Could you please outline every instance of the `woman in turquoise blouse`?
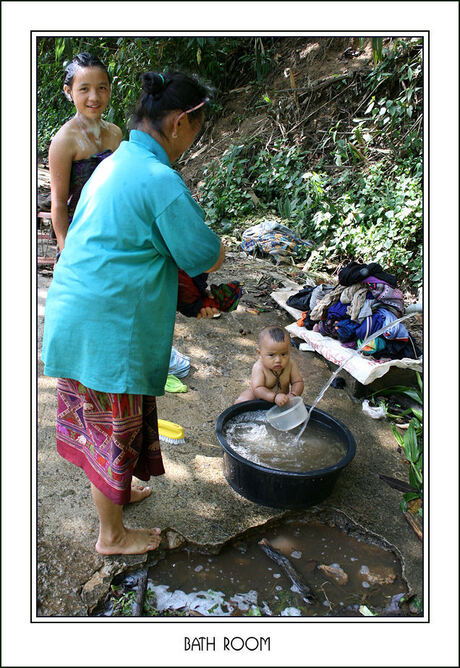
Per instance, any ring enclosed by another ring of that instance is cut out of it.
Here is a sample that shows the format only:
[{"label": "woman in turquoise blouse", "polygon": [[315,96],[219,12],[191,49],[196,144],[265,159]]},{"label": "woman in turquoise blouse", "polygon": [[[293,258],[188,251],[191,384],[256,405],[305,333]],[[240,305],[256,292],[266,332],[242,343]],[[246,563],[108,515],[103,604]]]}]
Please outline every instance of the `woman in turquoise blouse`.
[{"label": "woman in turquoise blouse", "polygon": [[133,474],[142,480],[164,473],[159,443],[155,397],[163,394],[169,365],[177,300],[178,268],[192,276],[217,270],[223,262],[224,252],[219,238],[205,223],[202,211],[171,164],[192,144],[201,128],[208,102],[207,91],[198,81],[181,73],[157,74],[150,72],[142,76],[143,90],[132,119],[129,141],[123,141],[116,152],[103,161],[83,189],[47,297],[42,357],[46,375],[58,377],[57,449],[62,456],[83,469],[89,478],[100,524],[96,550],[103,554],[123,554],[142,553],[156,548],[159,542],[159,529],[128,529],[122,522],[122,504],[140,500],[150,493],[150,488],[136,489],[131,487]]}]

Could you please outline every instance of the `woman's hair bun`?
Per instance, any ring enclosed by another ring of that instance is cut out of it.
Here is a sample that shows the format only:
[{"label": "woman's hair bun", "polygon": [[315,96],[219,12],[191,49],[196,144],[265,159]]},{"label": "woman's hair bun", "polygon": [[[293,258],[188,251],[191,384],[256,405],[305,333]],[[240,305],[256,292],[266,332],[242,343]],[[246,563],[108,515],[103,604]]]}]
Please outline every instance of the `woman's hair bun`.
[{"label": "woman's hair bun", "polygon": [[162,75],[152,72],[148,72],[143,74],[141,78],[142,82],[142,89],[146,94],[153,95],[160,93],[164,86],[164,79]]}]

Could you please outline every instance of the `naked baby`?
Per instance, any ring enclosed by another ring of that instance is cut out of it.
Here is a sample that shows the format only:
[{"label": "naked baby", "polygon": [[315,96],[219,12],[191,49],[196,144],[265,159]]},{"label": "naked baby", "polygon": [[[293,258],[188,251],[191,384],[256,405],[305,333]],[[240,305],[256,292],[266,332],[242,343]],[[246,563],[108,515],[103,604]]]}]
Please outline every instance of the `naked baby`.
[{"label": "naked baby", "polygon": [[267,326],[260,332],[259,337],[258,359],[253,366],[251,376],[250,389],[244,391],[238,398],[235,403],[257,399],[262,399],[276,404],[281,407],[287,403],[291,397],[300,396],[304,388],[304,382],[296,363],[290,358],[290,338],[286,331],[277,326]]}]

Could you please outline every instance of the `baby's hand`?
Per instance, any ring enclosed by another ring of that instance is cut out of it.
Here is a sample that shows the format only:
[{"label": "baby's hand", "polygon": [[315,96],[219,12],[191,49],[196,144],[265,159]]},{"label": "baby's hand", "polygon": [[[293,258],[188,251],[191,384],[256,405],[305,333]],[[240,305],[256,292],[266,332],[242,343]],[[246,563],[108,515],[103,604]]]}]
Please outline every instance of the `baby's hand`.
[{"label": "baby's hand", "polygon": [[280,393],[276,395],[275,399],[275,403],[280,407],[284,406],[289,401],[289,397],[288,395],[283,393]]}]

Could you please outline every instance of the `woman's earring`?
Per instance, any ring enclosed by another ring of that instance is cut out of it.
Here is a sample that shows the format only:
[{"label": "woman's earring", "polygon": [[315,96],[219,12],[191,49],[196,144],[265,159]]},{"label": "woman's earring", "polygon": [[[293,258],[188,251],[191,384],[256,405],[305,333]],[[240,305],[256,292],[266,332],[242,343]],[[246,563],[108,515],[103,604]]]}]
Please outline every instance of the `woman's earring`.
[{"label": "woman's earring", "polygon": [[177,139],[178,136],[176,132],[173,132],[172,137],[173,139]]}]

